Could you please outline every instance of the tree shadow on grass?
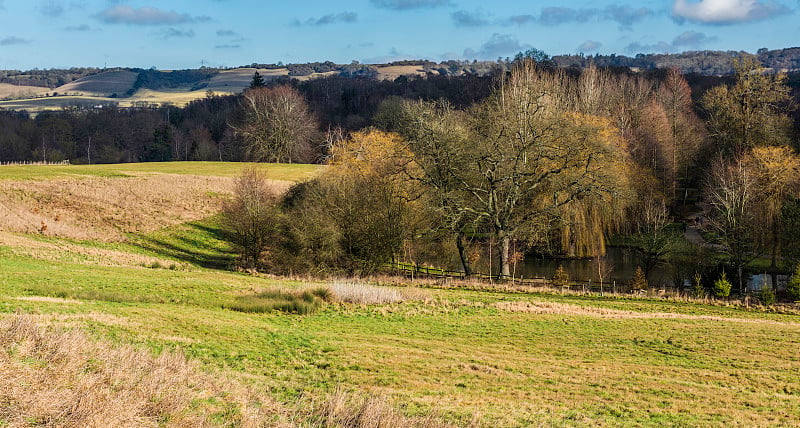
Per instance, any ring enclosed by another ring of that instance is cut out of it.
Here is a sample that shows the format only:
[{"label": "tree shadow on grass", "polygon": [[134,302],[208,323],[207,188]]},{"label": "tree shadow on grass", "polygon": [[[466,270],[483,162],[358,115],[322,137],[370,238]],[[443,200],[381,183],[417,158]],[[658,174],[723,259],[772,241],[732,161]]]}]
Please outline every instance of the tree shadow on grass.
[{"label": "tree shadow on grass", "polygon": [[235,259],[235,254],[228,246],[222,244],[228,241],[225,231],[221,227],[197,222],[190,222],[182,225],[189,229],[182,228],[169,235],[136,235],[135,242],[138,246],[161,255],[205,268],[221,270],[228,269]]}]

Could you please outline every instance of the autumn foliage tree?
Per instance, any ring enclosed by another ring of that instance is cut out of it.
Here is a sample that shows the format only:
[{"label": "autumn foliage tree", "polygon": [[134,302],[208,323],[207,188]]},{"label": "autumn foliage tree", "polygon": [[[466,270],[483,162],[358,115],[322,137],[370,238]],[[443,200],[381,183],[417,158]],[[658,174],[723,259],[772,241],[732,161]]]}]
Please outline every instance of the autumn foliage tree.
[{"label": "autumn foliage tree", "polygon": [[761,227],[762,232],[755,235],[764,248],[769,248],[771,256],[771,267],[776,267],[781,248],[781,231],[784,227],[783,209],[793,198],[800,197],[800,157],[789,147],[768,146],[754,148],[744,156],[742,161],[753,177],[757,186],[756,221]]},{"label": "autumn foliage tree", "polygon": [[[390,260],[398,253],[404,241],[415,234],[416,214],[420,210],[416,203],[416,192],[401,172],[410,158],[403,142],[397,135],[378,131],[355,132],[348,138],[332,146],[328,167],[321,176],[290,191],[287,209],[288,231],[288,251],[297,256],[292,263],[306,270],[319,269],[328,273],[340,271],[350,274],[368,274]],[[304,264],[313,259],[312,265]]]},{"label": "autumn foliage tree", "polygon": [[466,225],[490,233],[497,243],[502,277],[511,275],[511,246],[514,241],[541,243],[550,239],[554,230],[561,230],[564,245],[571,254],[584,255],[604,246],[597,244],[609,224],[624,192],[627,169],[624,143],[617,128],[606,118],[574,111],[569,97],[572,80],[562,72],[539,68],[534,62],[522,60],[517,64],[488,100],[466,111],[454,111],[445,104],[410,103],[398,110],[402,120],[390,120],[407,138],[417,166],[418,180],[435,195],[434,199],[455,233],[462,260],[466,260],[459,235]]}]

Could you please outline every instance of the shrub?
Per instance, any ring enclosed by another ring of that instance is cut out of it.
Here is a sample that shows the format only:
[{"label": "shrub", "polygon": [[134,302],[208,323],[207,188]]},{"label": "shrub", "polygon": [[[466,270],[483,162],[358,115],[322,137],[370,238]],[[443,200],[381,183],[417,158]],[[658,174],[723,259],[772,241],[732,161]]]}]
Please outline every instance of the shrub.
[{"label": "shrub", "polygon": [[798,264],[794,274],[787,285],[787,293],[790,300],[795,301],[800,300],[800,264]]},{"label": "shrub", "polygon": [[693,288],[692,293],[695,298],[701,298],[705,297],[706,293],[705,287],[703,286],[702,279],[702,275],[698,272],[696,272],[693,277]]},{"label": "shrub", "polygon": [[730,282],[727,278],[727,274],[723,271],[719,279],[714,282],[713,289],[714,295],[717,297],[729,297],[732,286]]},{"label": "shrub", "polygon": [[319,288],[321,289],[295,291],[273,290],[264,291],[255,295],[241,296],[237,297],[234,303],[223,304],[223,308],[241,312],[252,313],[267,313],[276,311],[303,315],[312,313],[319,309],[325,301],[325,297],[330,298],[330,290]]},{"label": "shrub", "polygon": [[758,298],[761,304],[766,305],[773,305],[776,301],[776,296],[774,291],[772,287],[764,284],[758,294]]},{"label": "shrub", "polygon": [[225,204],[223,208],[224,226],[239,253],[241,267],[248,268],[258,268],[261,263],[261,257],[270,242],[274,241],[280,226],[279,212],[275,206],[277,192],[269,184],[265,176],[254,168],[245,170],[237,180],[233,199]]}]

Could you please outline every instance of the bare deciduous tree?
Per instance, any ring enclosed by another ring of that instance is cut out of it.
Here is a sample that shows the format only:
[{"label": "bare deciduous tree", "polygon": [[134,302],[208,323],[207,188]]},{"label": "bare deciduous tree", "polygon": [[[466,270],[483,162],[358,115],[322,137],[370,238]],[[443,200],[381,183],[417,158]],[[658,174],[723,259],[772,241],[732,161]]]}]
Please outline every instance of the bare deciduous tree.
[{"label": "bare deciduous tree", "polygon": [[279,213],[276,207],[278,192],[269,183],[263,174],[254,168],[243,170],[242,175],[237,179],[233,198],[224,204],[223,211],[224,223],[240,256],[240,265],[245,268],[258,268],[262,261],[262,255],[269,244],[276,236],[279,229]]},{"label": "bare deciduous tree", "polygon": [[736,270],[740,294],[744,292],[743,267],[757,256],[757,248],[754,234],[758,227],[755,222],[759,192],[757,180],[746,164],[740,161],[726,161],[720,156],[711,166],[710,174],[705,185],[705,192],[704,199],[713,208],[709,219],[712,227],[717,233],[723,246],[730,257],[731,263]]},{"label": "bare deciduous tree", "polygon": [[288,86],[280,86],[272,88],[258,87],[244,92],[241,109],[244,117],[234,129],[237,135],[244,140],[246,156],[249,160],[267,162],[308,162],[312,160],[312,150],[310,142],[317,131],[316,121],[309,111],[304,98],[296,89]]}]

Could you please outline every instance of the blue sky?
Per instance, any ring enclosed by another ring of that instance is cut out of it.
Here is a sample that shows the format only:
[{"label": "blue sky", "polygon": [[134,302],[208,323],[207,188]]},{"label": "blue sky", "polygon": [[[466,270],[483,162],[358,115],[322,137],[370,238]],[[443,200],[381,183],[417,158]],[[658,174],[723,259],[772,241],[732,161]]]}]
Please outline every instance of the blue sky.
[{"label": "blue sky", "polygon": [[441,59],[497,59],[534,46],[552,55],[578,52],[633,55],[640,52],[674,52],[705,49],[750,51],[800,46],[800,0],[620,0],[582,1],[560,0],[530,1],[494,0],[355,0],[351,1],[313,0],[293,1],[247,0],[0,0],[0,69],[19,69],[79,66],[123,66],[164,69],[243,65],[253,63],[331,61],[343,63],[353,60],[370,63],[412,58]]}]

